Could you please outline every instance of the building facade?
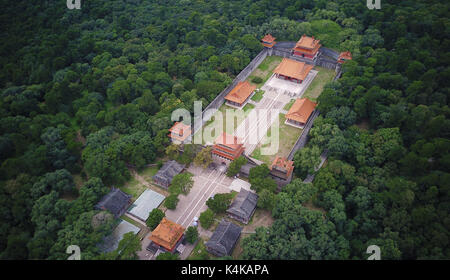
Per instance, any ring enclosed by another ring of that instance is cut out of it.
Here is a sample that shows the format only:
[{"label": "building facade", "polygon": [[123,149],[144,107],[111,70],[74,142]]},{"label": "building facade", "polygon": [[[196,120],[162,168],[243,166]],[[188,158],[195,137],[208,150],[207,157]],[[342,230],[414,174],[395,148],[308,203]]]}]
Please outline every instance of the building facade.
[{"label": "building facade", "polygon": [[212,152],[213,157],[220,162],[227,164],[236,159],[244,152],[244,147],[239,138],[235,136],[230,135],[224,132],[215,140]]},{"label": "building facade", "polygon": [[299,40],[296,44],[294,48],[292,49],[293,55],[295,55],[304,58],[314,60],[317,56],[319,52],[320,46],[321,48],[320,40],[318,40],[313,37],[309,37],[304,34]]}]

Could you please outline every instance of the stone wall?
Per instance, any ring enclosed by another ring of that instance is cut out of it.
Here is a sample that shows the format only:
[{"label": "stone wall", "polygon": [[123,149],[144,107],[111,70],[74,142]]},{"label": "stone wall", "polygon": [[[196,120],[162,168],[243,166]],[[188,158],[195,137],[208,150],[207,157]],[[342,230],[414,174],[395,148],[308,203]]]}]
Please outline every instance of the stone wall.
[{"label": "stone wall", "polygon": [[297,151],[298,150],[304,147],[308,139],[309,130],[310,130],[313,124],[315,118],[320,114],[319,110],[316,109],[312,114],[308,120],[308,121],[304,127],[302,132],[298,139],[291,150],[287,158],[289,160],[293,160],[294,156]]}]

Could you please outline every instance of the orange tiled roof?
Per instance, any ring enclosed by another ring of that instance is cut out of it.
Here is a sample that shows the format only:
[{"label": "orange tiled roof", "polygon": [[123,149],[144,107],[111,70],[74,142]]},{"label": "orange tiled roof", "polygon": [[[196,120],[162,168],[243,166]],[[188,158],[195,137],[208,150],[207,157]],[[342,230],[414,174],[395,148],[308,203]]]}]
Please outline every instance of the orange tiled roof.
[{"label": "orange tiled roof", "polygon": [[185,230],[182,226],[171,221],[165,218],[163,218],[158,226],[153,231],[149,239],[170,251],[172,251],[177,243],[183,235]]},{"label": "orange tiled roof", "polygon": [[224,157],[230,160],[233,160],[237,158],[243,153],[245,148],[243,146],[241,139],[238,137],[223,132],[220,136],[216,138],[212,153]]},{"label": "orange tiled roof", "polygon": [[242,82],[240,82],[229,92],[225,98],[227,100],[241,104],[247,100],[247,99],[257,87],[253,85],[246,81]]},{"label": "orange tiled roof", "polygon": [[242,146],[242,142],[240,138],[239,137],[228,134],[226,132],[222,132],[222,134],[218,137],[216,138],[215,143],[216,144],[218,144],[226,146],[234,150],[239,148]]},{"label": "orange tiled roof", "polygon": [[310,71],[315,66],[307,64],[303,62],[300,62],[286,58],[283,58],[282,62],[275,68],[273,72],[279,74],[300,80],[304,80]]},{"label": "orange tiled roof", "polygon": [[290,119],[298,122],[305,123],[306,123],[309,117],[314,110],[317,104],[313,102],[306,98],[302,98],[296,100],[286,115],[286,119]]},{"label": "orange tiled roof", "polygon": [[315,37],[309,37],[304,34],[299,40],[296,44],[295,48],[299,48],[311,50],[314,50],[322,45],[319,44],[320,40],[316,39],[313,38]]},{"label": "orange tiled roof", "polygon": [[352,58],[351,52],[347,51],[345,52],[341,52],[338,58],[338,61],[345,60],[351,60]]},{"label": "orange tiled roof", "polygon": [[289,177],[292,172],[294,168],[293,163],[294,165],[294,162],[287,159],[288,158],[283,158],[279,156],[277,156],[272,163],[271,167],[270,169],[280,171],[287,174],[287,177]]},{"label": "orange tiled roof", "polygon": [[169,137],[170,137],[176,140],[183,141],[191,135],[191,127],[181,122],[176,122],[169,130]]},{"label": "orange tiled roof", "polygon": [[274,41],[275,41],[276,38],[274,37],[270,34],[266,34],[262,39],[263,42],[272,43]]}]

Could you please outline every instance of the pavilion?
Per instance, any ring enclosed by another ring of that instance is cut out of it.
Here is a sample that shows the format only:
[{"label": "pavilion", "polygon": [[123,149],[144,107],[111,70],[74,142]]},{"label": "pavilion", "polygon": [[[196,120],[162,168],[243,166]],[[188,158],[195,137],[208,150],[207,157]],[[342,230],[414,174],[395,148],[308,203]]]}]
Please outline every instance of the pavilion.
[{"label": "pavilion", "polygon": [[275,39],[277,39],[270,34],[266,34],[261,40],[262,45],[267,48],[273,48],[273,47],[276,43]]},{"label": "pavilion", "polygon": [[345,52],[341,52],[338,58],[337,62],[339,63],[343,63],[347,61],[352,59],[352,55],[351,52],[347,51]]},{"label": "pavilion", "polygon": [[113,214],[117,218],[123,215],[126,211],[128,207],[131,203],[132,196],[123,192],[119,189],[113,187],[109,193],[102,197],[102,199],[95,205],[95,209],[102,210],[106,210]]},{"label": "pavilion", "polygon": [[310,116],[314,110],[317,104],[313,102],[306,98],[298,98],[294,103],[285,116],[286,118],[286,124],[296,127],[303,128],[305,124],[306,124]]},{"label": "pavilion", "polygon": [[238,194],[235,198],[230,206],[226,211],[226,212],[229,217],[234,219],[245,224],[248,224],[257,207],[258,195],[251,191],[242,188]]},{"label": "pavilion", "polygon": [[171,138],[173,142],[177,143],[181,143],[187,140],[191,135],[191,126],[185,124],[181,122],[176,122],[169,130],[169,138]]},{"label": "pavilion", "polygon": [[243,108],[254,92],[257,87],[253,85],[246,81],[243,81],[238,83],[225,97],[226,104],[225,102],[225,104],[231,107],[240,109]]},{"label": "pavilion", "polygon": [[161,221],[159,225],[153,230],[149,238],[152,241],[148,249],[152,251],[153,250],[158,249],[162,251],[170,252],[174,252],[179,244],[181,243],[184,236],[185,229],[180,225],[167,219],[164,217]]},{"label": "pavilion", "polygon": [[314,66],[301,62],[286,58],[283,58],[282,62],[273,70],[277,78],[291,81],[299,84],[303,82],[308,75],[310,71],[314,68]]},{"label": "pavilion", "polygon": [[215,231],[211,237],[205,244],[206,250],[210,253],[216,256],[221,257],[227,255],[231,255],[234,248],[242,232],[242,228],[231,222],[224,220],[222,220],[217,227]]},{"label": "pavilion", "polygon": [[277,156],[272,163],[270,167],[270,174],[274,177],[287,181],[291,179],[292,177],[294,166],[294,162],[282,157],[278,156]]},{"label": "pavilion", "polygon": [[321,48],[320,40],[318,40],[313,37],[309,37],[304,34],[296,44],[295,46],[292,50],[294,55],[313,60],[316,58],[319,52],[320,46]]},{"label": "pavilion", "polygon": [[223,163],[227,164],[236,159],[244,152],[244,148],[240,138],[228,134],[224,132],[217,138],[216,137],[215,144],[213,147],[212,153],[214,157]]},{"label": "pavilion", "polygon": [[177,162],[174,160],[170,160],[165,163],[152,178],[154,183],[166,189],[170,186],[171,183],[174,176],[180,173],[184,170],[185,166],[185,164],[181,164]]}]

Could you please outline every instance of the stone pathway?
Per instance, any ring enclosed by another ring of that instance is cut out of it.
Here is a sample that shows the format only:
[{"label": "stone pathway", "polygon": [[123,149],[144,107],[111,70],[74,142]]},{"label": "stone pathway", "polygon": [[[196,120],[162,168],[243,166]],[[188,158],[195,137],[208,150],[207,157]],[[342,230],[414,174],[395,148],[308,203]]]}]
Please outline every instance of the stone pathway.
[{"label": "stone pathway", "polygon": [[[328,150],[326,149],[320,156],[321,162],[317,168],[315,168],[315,171],[318,171],[323,165],[327,158]],[[306,183],[310,183],[314,180],[315,176],[315,174],[308,174],[308,175],[303,182]]]}]

